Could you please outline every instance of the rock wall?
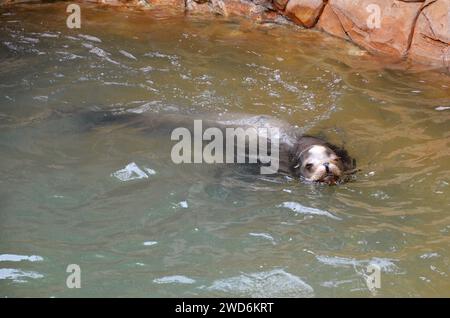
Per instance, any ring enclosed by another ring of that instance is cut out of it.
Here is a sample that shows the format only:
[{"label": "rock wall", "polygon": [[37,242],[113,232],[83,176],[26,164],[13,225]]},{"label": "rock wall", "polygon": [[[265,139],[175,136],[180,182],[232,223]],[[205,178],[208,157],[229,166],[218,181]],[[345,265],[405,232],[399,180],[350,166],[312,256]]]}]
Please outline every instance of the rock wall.
[{"label": "rock wall", "polygon": [[405,58],[422,63],[450,69],[450,0],[186,0],[186,10],[193,12],[210,12],[223,15],[230,15],[234,14],[243,15],[258,20],[276,19],[276,15],[281,15],[306,28],[315,28],[344,39],[349,40],[375,54],[386,55],[398,60]]},{"label": "rock wall", "polygon": [[[211,14],[227,16],[234,15],[244,16],[257,21],[265,21],[282,22],[286,18],[306,28],[314,28],[353,42],[365,49],[375,54],[389,56],[396,60],[407,59],[425,64],[446,68],[450,71],[450,0],[87,0],[87,1],[113,5],[129,5],[146,7],[161,6],[166,6],[183,10],[190,14]],[[3,0],[10,3],[23,0]]]}]

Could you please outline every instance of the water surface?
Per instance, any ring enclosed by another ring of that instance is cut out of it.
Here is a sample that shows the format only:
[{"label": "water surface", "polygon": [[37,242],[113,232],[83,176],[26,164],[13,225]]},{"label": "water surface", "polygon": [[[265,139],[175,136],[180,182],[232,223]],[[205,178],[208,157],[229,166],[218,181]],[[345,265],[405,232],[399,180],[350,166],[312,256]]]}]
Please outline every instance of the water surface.
[{"label": "water surface", "polygon": [[[82,6],[82,29],[66,29],[65,3],[0,8],[0,295],[49,297],[94,296],[180,297],[201,296],[351,296],[450,296],[450,77],[437,71],[427,71],[404,64],[386,66],[386,62],[375,58],[351,44],[314,31],[303,30],[290,25],[255,24],[246,20],[196,17],[156,10],[138,11]],[[84,110],[133,109],[140,111],[168,111],[188,114],[234,112],[271,115],[346,147],[362,169],[353,182],[334,187],[303,184],[278,176],[257,176],[240,169],[206,165],[174,165],[169,159],[170,147],[165,137],[139,133],[127,126],[88,127],[71,116]],[[381,289],[370,290],[363,279],[369,264],[381,267]],[[66,288],[67,265],[78,264],[82,271],[82,289]]]}]

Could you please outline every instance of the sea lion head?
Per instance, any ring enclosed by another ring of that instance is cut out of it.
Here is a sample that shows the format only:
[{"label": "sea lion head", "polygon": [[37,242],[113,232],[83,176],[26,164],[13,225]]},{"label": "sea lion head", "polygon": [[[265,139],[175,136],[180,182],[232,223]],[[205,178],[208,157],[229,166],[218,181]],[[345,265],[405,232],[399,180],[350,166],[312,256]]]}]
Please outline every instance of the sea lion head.
[{"label": "sea lion head", "polygon": [[307,181],[316,182],[321,182],[329,184],[335,184],[339,182],[344,174],[345,166],[342,158],[329,146],[322,144],[311,145],[305,149],[303,149],[297,158],[297,164],[294,168],[297,170],[299,175]]}]

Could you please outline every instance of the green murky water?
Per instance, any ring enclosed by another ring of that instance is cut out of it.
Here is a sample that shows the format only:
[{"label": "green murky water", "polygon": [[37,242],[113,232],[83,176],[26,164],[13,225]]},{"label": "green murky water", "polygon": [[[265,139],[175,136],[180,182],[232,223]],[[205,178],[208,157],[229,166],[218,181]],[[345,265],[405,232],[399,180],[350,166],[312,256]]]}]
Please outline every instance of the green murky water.
[{"label": "green murky water", "polygon": [[[436,71],[406,70],[405,65],[388,67],[352,45],[319,33],[284,25],[254,24],[245,20],[221,19],[213,20],[154,11],[138,12],[82,6],[82,29],[73,31],[65,27],[65,3],[7,8],[0,12],[0,296],[137,296],[142,297],[189,296],[450,296],[450,78]],[[170,146],[166,137],[141,134],[129,128],[114,125],[97,129],[83,129],[67,117],[83,110],[116,108],[189,113],[238,112],[272,115],[346,146],[362,169],[354,182],[334,187],[308,185],[278,177],[263,177],[228,168],[205,165],[174,165],[169,159]],[[78,264],[81,268],[81,289],[66,288],[67,264]],[[380,267],[381,288],[370,291],[364,279],[365,272],[370,264]],[[141,179],[125,180],[119,173],[127,166],[136,170]],[[319,209],[323,215],[312,215],[309,208]]]}]

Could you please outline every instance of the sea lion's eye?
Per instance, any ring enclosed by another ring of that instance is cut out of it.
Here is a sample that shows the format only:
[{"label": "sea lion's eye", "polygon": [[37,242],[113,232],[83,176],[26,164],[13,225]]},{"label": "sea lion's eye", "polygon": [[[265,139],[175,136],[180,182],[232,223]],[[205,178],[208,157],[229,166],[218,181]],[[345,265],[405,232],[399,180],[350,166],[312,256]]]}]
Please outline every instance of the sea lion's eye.
[{"label": "sea lion's eye", "polygon": [[305,167],[307,170],[311,170],[313,166],[313,164],[311,163],[307,163],[305,166]]}]

